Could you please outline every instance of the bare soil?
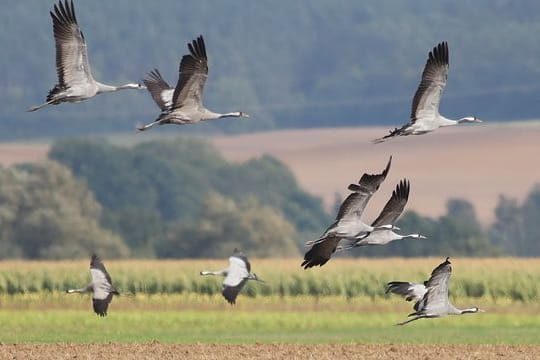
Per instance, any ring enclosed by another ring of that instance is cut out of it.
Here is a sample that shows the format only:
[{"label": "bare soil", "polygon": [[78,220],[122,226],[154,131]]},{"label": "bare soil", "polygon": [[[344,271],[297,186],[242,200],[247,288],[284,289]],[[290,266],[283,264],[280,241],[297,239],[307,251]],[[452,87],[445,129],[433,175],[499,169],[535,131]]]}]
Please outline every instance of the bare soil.
[{"label": "bare soil", "polygon": [[6,344],[0,345],[0,358],[5,359],[203,359],[207,360],[216,359],[319,359],[323,360],[350,359],[503,359],[537,359],[540,352],[540,346],[518,345],[514,346],[500,345],[386,345],[366,344],[326,345],[303,345],[269,344],[235,345],[195,344],[190,345],[164,344],[155,342],[146,344]]}]

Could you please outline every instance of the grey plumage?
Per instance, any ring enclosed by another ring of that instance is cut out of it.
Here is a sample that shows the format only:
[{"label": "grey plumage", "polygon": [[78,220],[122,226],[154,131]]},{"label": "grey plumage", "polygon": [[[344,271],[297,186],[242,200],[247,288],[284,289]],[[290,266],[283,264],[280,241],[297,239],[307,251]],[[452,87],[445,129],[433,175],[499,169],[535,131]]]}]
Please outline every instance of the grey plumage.
[{"label": "grey plumage", "polygon": [[67,293],[82,293],[91,292],[94,312],[102,317],[107,315],[108,306],[112,300],[113,295],[120,295],[112,283],[112,280],[103,263],[99,257],[94,254],[91,259],[90,266],[91,282],[85,287],[78,289],[71,289],[67,290]]},{"label": "grey plumage", "polygon": [[425,239],[425,236],[418,234],[412,234],[402,235],[395,232],[394,229],[379,229],[379,227],[386,225],[394,225],[395,223],[402,213],[408,201],[410,190],[410,183],[407,179],[403,179],[398,184],[381,212],[371,225],[375,230],[371,232],[366,236],[361,236],[351,240],[349,244],[339,249],[340,250],[347,250],[356,247],[370,245],[384,245],[390,242],[407,238],[420,239]]},{"label": "grey plumage", "polygon": [[242,252],[235,248],[233,254],[229,258],[229,267],[218,271],[201,271],[200,274],[204,276],[211,275],[225,276],[222,285],[222,294],[227,301],[232,305],[236,303],[236,298],[237,296],[248,280],[253,280],[261,282],[265,282],[258,278],[256,274],[251,273],[251,265],[246,256]]},{"label": "grey plumage", "polygon": [[164,111],[172,105],[172,101],[174,90],[163,78],[161,74],[158,69],[154,69],[149,72],[143,81],[155,102],[162,111]]},{"label": "grey plumage", "polygon": [[414,312],[408,315],[413,318],[400,323],[397,325],[403,325],[416,320],[424,318],[431,318],[442,317],[448,315],[459,315],[467,313],[475,313],[483,310],[476,307],[465,309],[459,309],[450,303],[448,291],[450,278],[452,269],[448,256],[445,261],[439,265],[433,270],[429,279],[423,284],[414,284],[406,282],[389,282],[387,288],[387,292],[395,293],[405,297],[408,301],[415,300]]},{"label": "grey plumage", "polygon": [[348,188],[352,193],[344,200],[339,209],[335,221],[316,241],[307,241],[306,246],[313,246],[310,250],[305,253],[304,260],[301,265],[305,269],[315,266],[322,266],[330,259],[342,239],[355,237],[373,230],[373,227],[363,223],[360,218],[366,206],[373,194],[377,191],[387,175],[391,166],[392,158],[391,156],[385,168],[380,174],[363,174],[357,184],[350,184]]},{"label": "grey plumage", "polygon": [[204,88],[208,75],[208,59],[204,40],[202,35],[188,44],[189,54],[183,56],[180,63],[179,70],[179,78],[173,93],[170,106],[168,103],[168,86],[157,70],[148,74],[146,83],[152,96],[162,111],[158,118],[151,123],[137,126],[138,131],[144,131],[156,125],[171,124],[183,125],[196,123],[202,121],[217,119],[228,117],[250,117],[245,112],[215,113],[205,108],[202,101]]},{"label": "grey plumage", "polygon": [[126,89],[144,89],[144,87],[138,84],[131,83],[119,86],[114,86],[103,84],[93,79],[88,58],[86,41],[83,34],[78,25],[72,0],[60,0],[50,13],[53,23],[53,31],[55,40],[56,52],[56,66],[58,82],[49,92],[45,103],[32,107],[27,111],[36,111],[49,104],[57,105],[63,102],[79,102],[91,98],[100,93],[116,91]]},{"label": "grey plumage", "polygon": [[456,120],[446,118],[439,113],[439,108],[440,100],[448,79],[449,59],[449,51],[447,42],[441,42],[429,52],[427,61],[422,74],[422,78],[413,98],[412,105],[410,122],[389,132],[389,134],[381,138],[374,140],[375,144],[397,136],[418,135],[424,134],[433,131],[440,127],[450,126],[465,122],[482,122],[474,116],[469,116]]}]

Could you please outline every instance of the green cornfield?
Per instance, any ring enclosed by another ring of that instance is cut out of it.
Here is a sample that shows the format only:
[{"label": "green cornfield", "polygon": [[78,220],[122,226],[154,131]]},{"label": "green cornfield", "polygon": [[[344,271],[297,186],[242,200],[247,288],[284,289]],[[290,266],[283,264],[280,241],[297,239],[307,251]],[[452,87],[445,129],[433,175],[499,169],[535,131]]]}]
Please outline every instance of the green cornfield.
[{"label": "green cornfield", "polygon": [[[318,299],[326,297],[340,297],[346,300],[357,298],[377,299],[385,296],[385,284],[392,280],[420,282],[427,279],[432,269],[445,259],[432,258],[418,259],[391,259],[334,259],[321,268],[305,270],[301,268],[299,259],[252,259],[252,270],[267,283],[249,283],[242,294],[248,297],[296,297]],[[540,294],[540,260],[510,258],[488,259],[452,258],[453,272],[450,286],[451,298],[481,298],[489,302],[507,301],[529,303],[537,302]],[[123,292],[135,295],[149,295],[166,294],[215,296],[221,292],[221,277],[200,277],[200,270],[216,270],[229,265],[226,260],[148,260],[104,261],[112,277],[114,285]],[[0,262],[0,296],[64,292],[68,288],[81,287],[89,281],[88,261],[8,261]]]}]

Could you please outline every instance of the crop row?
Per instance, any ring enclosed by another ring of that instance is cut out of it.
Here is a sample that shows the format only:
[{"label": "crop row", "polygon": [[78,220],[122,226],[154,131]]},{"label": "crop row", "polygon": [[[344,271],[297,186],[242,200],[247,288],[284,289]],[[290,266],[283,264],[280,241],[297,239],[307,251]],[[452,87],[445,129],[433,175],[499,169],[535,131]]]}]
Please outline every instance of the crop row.
[{"label": "crop row", "polygon": [[[245,290],[245,295],[253,297],[266,296],[310,296],[314,297],[341,296],[350,299],[358,297],[376,298],[385,296],[385,283],[392,280],[425,281],[432,270],[442,259],[336,259],[321,268],[306,270],[300,268],[298,259],[282,260],[252,260],[252,268],[266,283],[249,283]],[[492,301],[507,300],[529,303],[540,299],[540,260],[506,259],[465,259],[453,260],[454,268],[450,286],[451,297],[485,298]],[[199,271],[205,269],[219,269],[227,265],[227,261],[215,260],[191,260],[179,261],[134,260],[130,261],[106,261],[106,265],[116,287],[125,292],[151,294],[196,294],[213,295],[221,292],[221,278],[200,277]],[[68,288],[80,287],[89,282],[88,261],[62,262],[43,262],[9,261],[0,263],[0,295],[6,295],[63,291]]]}]

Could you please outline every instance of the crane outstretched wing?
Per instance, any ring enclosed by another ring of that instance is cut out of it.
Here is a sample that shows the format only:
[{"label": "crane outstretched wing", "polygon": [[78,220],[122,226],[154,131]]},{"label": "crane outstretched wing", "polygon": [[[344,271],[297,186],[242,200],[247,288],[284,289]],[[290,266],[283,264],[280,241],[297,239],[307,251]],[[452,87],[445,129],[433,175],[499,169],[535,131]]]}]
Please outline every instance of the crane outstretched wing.
[{"label": "crane outstretched wing", "polygon": [[403,211],[407,203],[410,190],[410,182],[406,179],[402,179],[398,184],[393,192],[391,197],[388,201],[379,215],[376,219],[371,226],[376,227],[387,225],[394,224],[399,217]]},{"label": "crane outstretched wing", "polygon": [[93,80],[87,54],[87,46],[83,34],[78,25],[72,0],[65,0],[64,2],[60,1],[50,13],[53,23],[53,28],[56,50],[56,64],[59,86],[65,88],[76,86],[85,86],[94,81]]},{"label": "crane outstretched wing", "polygon": [[227,275],[224,280],[222,294],[230,304],[235,304],[235,300],[238,294],[245,284],[248,278],[251,267],[247,257],[235,248],[233,255],[229,259],[229,267],[227,271]]},{"label": "crane outstretched wing", "polygon": [[172,99],[174,90],[163,78],[160,73],[158,69],[154,69],[149,72],[143,80],[144,83],[151,95],[154,101],[162,111],[168,109],[172,104]]},{"label": "crane outstretched wing", "polygon": [[435,119],[439,112],[439,106],[441,97],[447,81],[449,65],[449,51],[447,42],[441,42],[429,52],[428,59],[422,74],[422,79],[414,96],[412,104],[411,117],[411,123],[418,121],[428,121],[425,119]]},{"label": "crane outstretched wing", "polygon": [[112,285],[112,280],[101,260],[95,253],[92,257],[90,265],[90,270],[92,281],[93,294],[92,295],[94,312],[101,316],[105,316],[107,313],[107,309],[109,304],[112,300],[113,295],[116,291]]},{"label": "crane outstretched wing", "polygon": [[421,315],[436,316],[447,313],[449,302],[448,296],[449,282],[452,270],[451,264],[448,257],[446,260],[434,269],[430,277],[425,283],[426,288],[427,290],[424,296],[415,306],[416,312],[409,315],[409,316],[416,315]]},{"label": "crane outstretched wing", "polygon": [[304,260],[301,265],[305,269],[307,269],[316,266],[323,266],[330,259],[332,255],[336,250],[338,244],[341,238],[336,236],[330,235],[323,240],[319,242],[314,244],[311,249],[306,252],[304,256]]},{"label": "crane outstretched wing", "polygon": [[174,91],[172,108],[179,108],[187,106],[194,107],[202,107],[202,99],[205,83],[208,76],[208,62],[204,40],[202,35],[188,44],[189,54],[183,56],[180,63],[179,72],[179,79]]},{"label": "crane outstretched wing", "polygon": [[386,293],[392,293],[404,297],[406,301],[413,301],[417,302],[421,300],[424,296],[427,290],[424,284],[418,284],[409,282],[391,281],[387,285]]},{"label": "crane outstretched wing", "polygon": [[349,184],[348,189],[353,192],[344,200],[339,209],[335,220],[351,217],[359,217],[363,212],[372,195],[377,191],[387,175],[391,166],[392,156],[391,156],[384,170],[379,174],[363,174],[358,184]]}]

